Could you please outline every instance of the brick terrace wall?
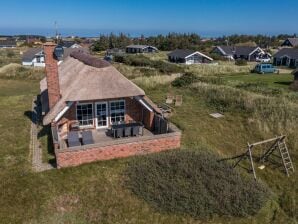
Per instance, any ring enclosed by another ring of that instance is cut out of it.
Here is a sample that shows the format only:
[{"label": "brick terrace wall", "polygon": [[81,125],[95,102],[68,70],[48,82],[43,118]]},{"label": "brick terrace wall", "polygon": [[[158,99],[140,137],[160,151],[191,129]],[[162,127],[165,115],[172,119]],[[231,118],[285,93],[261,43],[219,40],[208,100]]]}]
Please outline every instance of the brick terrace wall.
[{"label": "brick terrace wall", "polygon": [[69,149],[58,149],[55,151],[56,157],[57,167],[60,168],[72,166],[76,166],[81,164],[88,163],[101,160],[110,160],[110,159],[126,157],[164,151],[166,150],[178,148],[180,147],[181,136],[181,132],[175,132],[171,133],[153,136],[131,138],[127,139],[119,140],[115,140],[111,142],[103,144],[96,144],[88,146],[76,147]]}]

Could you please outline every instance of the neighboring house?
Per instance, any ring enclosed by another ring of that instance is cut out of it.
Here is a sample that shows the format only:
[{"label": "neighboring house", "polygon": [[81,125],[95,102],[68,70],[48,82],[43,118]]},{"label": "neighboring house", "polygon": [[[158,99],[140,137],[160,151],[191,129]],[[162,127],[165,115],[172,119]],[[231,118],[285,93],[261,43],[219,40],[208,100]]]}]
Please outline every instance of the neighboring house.
[{"label": "neighboring house", "polygon": [[16,41],[17,40],[7,39],[5,40],[0,40],[0,48],[15,48],[17,46]]},{"label": "neighboring house", "polygon": [[44,67],[45,65],[44,55],[43,50],[42,48],[30,48],[23,54],[22,59],[22,65],[27,66],[40,67]]},{"label": "neighboring house", "polygon": [[64,48],[81,48],[82,46],[74,41],[63,41],[60,43],[58,44]]},{"label": "neighboring house", "polygon": [[280,45],[283,47],[297,47],[298,45],[298,38],[288,38]]},{"label": "neighboring house", "polygon": [[206,55],[198,51],[191,50],[185,49],[176,49],[168,54],[168,59],[170,62],[177,63],[192,64],[209,63],[213,61],[213,59]]},{"label": "neighboring house", "polygon": [[270,61],[271,55],[263,50],[259,47],[241,46],[217,46],[213,48],[213,50],[209,53],[213,54],[233,60],[242,59],[250,61],[262,61],[266,62]]},{"label": "neighboring house", "polygon": [[154,53],[158,51],[158,49],[156,47],[147,45],[130,45],[126,47],[126,53]]},{"label": "neighboring house", "polygon": [[234,60],[235,47],[231,46],[218,46],[214,47],[212,51],[211,50],[210,54],[214,54],[231,60]]},{"label": "neighboring house", "polygon": [[115,48],[111,48],[113,49],[108,49],[106,52],[104,59],[108,61],[112,61],[114,57],[114,56],[121,55],[125,54],[125,49]]},{"label": "neighboring house", "polygon": [[250,61],[255,61],[263,55],[265,54],[264,50],[263,50],[259,47],[241,46],[236,46],[235,49],[234,58],[235,60],[240,59],[242,59]]},{"label": "neighboring house", "polygon": [[[22,65],[26,66],[41,67],[45,67],[45,58],[44,53],[42,48],[30,48],[23,54],[22,59]],[[63,48],[61,55],[60,61],[62,61],[66,58],[72,53],[76,51],[80,51],[86,53],[88,53],[88,50],[83,48]]]},{"label": "neighboring house", "polygon": [[[56,50],[56,45],[52,43],[45,43],[44,48],[46,63],[46,77],[40,82],[43,125],[51,125],[53,142],[55,149],[56,162],[58,168],[77,165],[99,160],[104,160],[161,151],[180,147],[181,132],[173,125],[164,119],[158,107],[146,96],[144,91],[135,84],[129,80],[108,62],[79,51],[74,52],[58,65]],[[138,137],[113,138],[119,135],[129,136],[135,132],[130,127],[141,127],[142,123],[144,128],[138,129],[135,133]]]},{"label": "neighboring house", "polygon": [[273,57],[273,64],[276,66],[285,66],[289,67],[294,68],[298,67],[298,48],[283,48],[277,52]]}]

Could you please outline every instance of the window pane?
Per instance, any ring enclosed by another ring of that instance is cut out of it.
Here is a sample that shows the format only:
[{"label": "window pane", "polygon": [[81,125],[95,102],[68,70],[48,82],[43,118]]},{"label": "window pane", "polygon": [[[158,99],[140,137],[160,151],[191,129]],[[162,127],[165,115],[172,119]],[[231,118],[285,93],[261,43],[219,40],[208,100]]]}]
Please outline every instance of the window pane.
[{"label": "window pane", "polygon": [[117,122],[124,121],[125,115],[125,101],[123,100],[119,101],[114,101],[110,103],[110,112],[111,122]]},{"label": "window pane", "polygon": [[82,105],[77,105],[77,120],[78,120],[80,125],[82,126],[87,125],[93,125],[93,113],[92,104],[80,104]]}]

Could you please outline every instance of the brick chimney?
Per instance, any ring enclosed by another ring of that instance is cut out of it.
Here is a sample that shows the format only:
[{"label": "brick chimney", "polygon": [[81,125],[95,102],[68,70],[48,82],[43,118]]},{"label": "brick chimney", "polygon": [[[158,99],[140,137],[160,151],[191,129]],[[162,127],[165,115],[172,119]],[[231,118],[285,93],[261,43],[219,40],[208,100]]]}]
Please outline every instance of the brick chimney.
[{"label": "brick chimney", "polygon": [[50,109],[58,102],[61,97],[60,93],[60,89],[58,71],[58,62],[55,57],[54,55],[54,51],[56,46],[56,44],[51,42],[48,42],[43,45],[45,57],[45,66],[47,83],[49,106]]}]

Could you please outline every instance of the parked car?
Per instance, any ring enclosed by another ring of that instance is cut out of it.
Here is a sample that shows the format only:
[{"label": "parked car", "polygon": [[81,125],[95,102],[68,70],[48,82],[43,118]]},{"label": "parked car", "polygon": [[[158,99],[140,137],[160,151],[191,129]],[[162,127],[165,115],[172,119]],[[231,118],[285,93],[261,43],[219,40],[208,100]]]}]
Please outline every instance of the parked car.
[{"label": "parked car", "polygon": [[279,70],[275,68],[272,64],[266,63],[260,63],[259,65],[258,63],[252,71],[252,73],[257,73],[261,74],[268,73],[279,73]]}]

